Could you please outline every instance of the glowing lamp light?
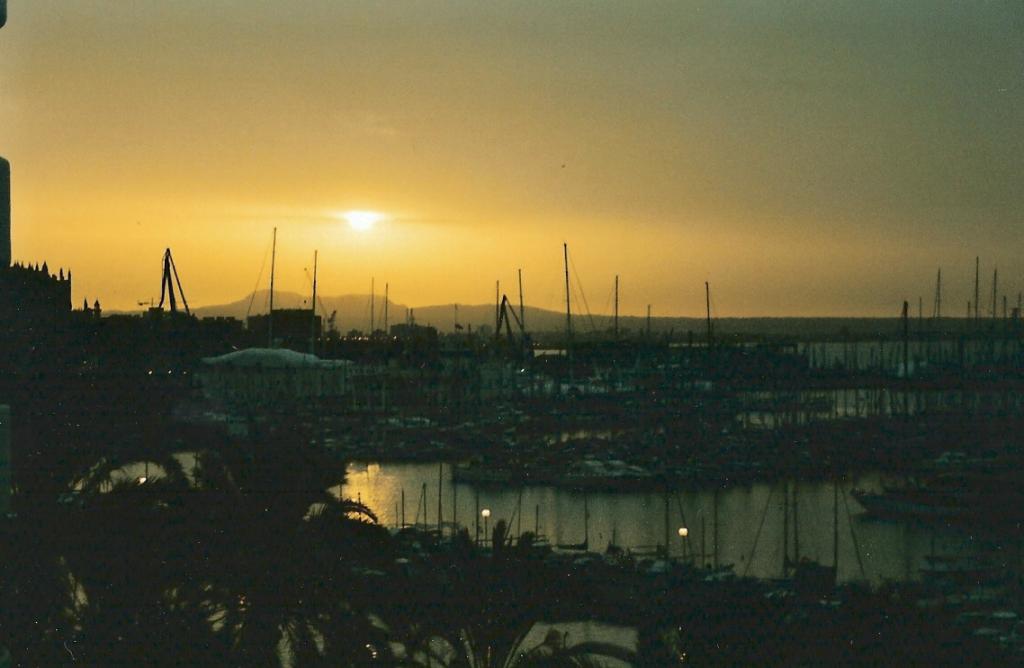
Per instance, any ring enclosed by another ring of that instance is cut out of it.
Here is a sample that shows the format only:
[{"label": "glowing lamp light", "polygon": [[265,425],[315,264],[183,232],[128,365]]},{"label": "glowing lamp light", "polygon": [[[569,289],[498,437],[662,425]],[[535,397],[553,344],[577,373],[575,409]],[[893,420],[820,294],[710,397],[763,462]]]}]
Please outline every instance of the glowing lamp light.
[{"label": "glowing lamp light", "polygon": [[687,537],[688,535],[688,528],[684,527],[680,527],[678,530],[678,535],[683,538]]},{"label": "glowing lamp light", "polygon": [[137,479],[137,483],[140,485],[145,484],[148,478],[145,476],[141,476]]},{"label": "glowing lamp light", "polygon": [[490,509],[484,508],[481,512],[482,517],[487,518],[491,517],[491,513]]},{"label": "glowing lamp light", "polygon": [[343,213],[342,217],[354,231],[369,231],[379,222],[385,217],[378,212],[363,210],[354,210]]}]

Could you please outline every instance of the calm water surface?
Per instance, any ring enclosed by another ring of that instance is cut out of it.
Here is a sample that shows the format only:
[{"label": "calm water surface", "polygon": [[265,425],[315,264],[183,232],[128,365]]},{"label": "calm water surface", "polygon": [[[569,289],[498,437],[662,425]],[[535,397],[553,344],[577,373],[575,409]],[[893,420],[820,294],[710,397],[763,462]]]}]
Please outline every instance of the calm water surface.
[{"label": "calm water surface", "polygon": [[[585,537],[585,508],[589,510],[589,549],[602,552],[611,541],[622,547],[641,548],[665,544],[666,495],[656,492],[583,494],[549,487],[514,489],[477,488],[466,484],[452,485],[450,465],[352,463],[340,493],[369,505],[384,526],[394,527],[402,521],[402,490],[405,494],[404,523],[437,525],[439,473],[443,521],[449,531],[452,520],[476,533],[478,513],[489,508],[488,528],[502,518],[516,531],[539,531],[554,544],[581,543]],[[977,536],[969,530],[869,519],[849,493],[852,486],[875,489],[881,484],[877,476],[869,476],[841,487],[839,507],[839,580],[868,580],[872,582],[917,579],[928,554],[967,554],[999,547],[997,538]],[[717,494],[718,558],[721,564],[733,564],[737,573],[769,578],[782,575],[784,518],[782,484],[725,488]],[[669,543],[672,556],[700,558],[702,550],[708,563],[714,560],[716,494],[709,490],[681,490],[668,496]],[[798,486],[796,519],[800,555],[830,565],[833,560],[833,484],[804,482]],[[793,514],[788,527],[790,558],[794,554]],[[677,529],[686,526],[689,536],[681,539]],[[483,535],[484,519],[479,518],[479,530]]]}]

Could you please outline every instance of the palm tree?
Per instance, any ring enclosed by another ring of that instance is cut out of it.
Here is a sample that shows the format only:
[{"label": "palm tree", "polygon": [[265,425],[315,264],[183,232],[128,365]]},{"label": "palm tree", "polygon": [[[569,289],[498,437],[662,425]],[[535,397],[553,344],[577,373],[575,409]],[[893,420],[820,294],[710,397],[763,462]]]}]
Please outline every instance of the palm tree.
[{"label": "palm tree", "polygon": [[75,476],[61,503],[50,504],[49,522],[15,527],[24,534],[15,545],[37,545],[35,569],[24,558],[18,569],[3,568],[2,593],[12,609],[35,612],[27,623],[5,626],[1,640],[21,663],[34,664],[75,661],[96,665],[386,665],[393,657],[384,631],[371,615],[372,585],[367,574],[391,559],[388,535],[365,506],[333,496],[326,490],[340,482],[343,469],[309,446],[273,435],[246,451],[221,448],[202,451],[192,472],[168,451],[146,451],[142,457],[102,458]]},{"label": "palm tree", "polygon": [[482,554],[471,541],[467,531],[463,532],[451,554],[444,558],[449,562],[445,580],[433,593],[434,599],[413,601],[403,600],[407,610],[413,608],[412,619],[404,619],[405,628],[416,630],[416,636],[403,638],[413,659],[421,665],[443,665],[452,668],[540,668],[548,666],[598,666],[600,658],[614,658],[631,665],[635,659],[633,652],[607,643],[587,643],[565,646],[563,635],[552,629],[543,643],[528,649],[523,645],[537,622],[550,616],[553,591],[533,534],[527,532],[514,541],[504,519],[493,528],[490,555]]},{"label": "palm tree", "polygon": [[[26,504],[18,522],[3,526],[0,589],[5,605],[0,615],[0,641],[20,664],[164,665],[289,666],[421,665],[433,655],[444,655],[446,666],[472,668],[591,665],[595,656],[630,657],[619,648],[590,643],[566,647],[556,634],[532,649],[522,645],[551,596],[529,534],[513,542],[503,521],[495,526],[489,557],[480,553],[465,533],[448,554],[432,553],[438,567],[431,577],[414,581],[394,577],[399,548],[366,507],[328,492],[342,481],[344,467],[291,432],[276,431],[245,445],[228,443],[197,449],[194,463],[174,453],[182,446],[124,447],[83,467],[72,477],[60,502]],[[399,641],[407,648],[398,657],[392,649]]]},{"label": "palm tree", "polygon": [[635,653],[610,643],[586,642],[569,646],[565,645],[565,635],[553,628],[548,632],[544,641],[527,652],[518,652],[511,663],[506,662],[507,668],[585,668],[605,666],[603,659],[610,658],[631,665],[636,661]]}]

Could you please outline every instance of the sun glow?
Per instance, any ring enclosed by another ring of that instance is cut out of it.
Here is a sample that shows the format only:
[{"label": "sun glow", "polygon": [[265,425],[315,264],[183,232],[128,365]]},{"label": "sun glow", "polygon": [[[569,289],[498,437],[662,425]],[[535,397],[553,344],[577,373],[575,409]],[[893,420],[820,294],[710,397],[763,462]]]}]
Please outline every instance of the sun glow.
[{"label": "sun glow", "polygon": [[344,218],[351,228],[357,231],[370,231],[375,225],[375,224],[382,220],[384,216],[378,212],[362,210],[356,210],[343,213],[341,218]]}]

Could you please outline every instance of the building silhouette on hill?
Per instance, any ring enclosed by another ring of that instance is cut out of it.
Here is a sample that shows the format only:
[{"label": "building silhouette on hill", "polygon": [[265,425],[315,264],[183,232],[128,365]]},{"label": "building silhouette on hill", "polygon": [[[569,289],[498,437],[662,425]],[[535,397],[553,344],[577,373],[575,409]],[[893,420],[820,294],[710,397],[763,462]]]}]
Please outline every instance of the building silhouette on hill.
[{"label": "building silhouette on hill", "polygon": [[25,353],[54,344],[55,338],[67,330],[71,313],[71,272],[60,269],[53,274],[46,262],[33,264],[12,263],[11,240],[11,186],[10,164],[0,157],[0,335],[6,343],[0,347],[0,362],[8,363],[25,358]]}]

